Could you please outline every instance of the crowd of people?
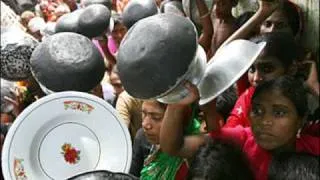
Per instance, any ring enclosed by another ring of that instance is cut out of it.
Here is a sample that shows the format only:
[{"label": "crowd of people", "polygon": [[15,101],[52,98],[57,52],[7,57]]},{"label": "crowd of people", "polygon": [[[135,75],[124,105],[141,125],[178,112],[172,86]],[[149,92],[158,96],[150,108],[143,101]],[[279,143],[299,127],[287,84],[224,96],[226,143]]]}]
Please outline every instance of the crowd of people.
[{"label": "crowd of people", "polygon": [[[105,73],[101,82],[89,92],[105,100],[114,107],[129,130],[133,144],[133,153],[130,174],[141,179],[204,179],[273,180],[297,179],[320,180],[319,161],[320,154],[319,89],[319,52],[309,52],[301,45],[304,23],[301,8],[290,0],[259,1],[259,8],[254,12],[248,11],[237,17],[232,14],[232,9],[237,6],[239,0],[213,0],[212,6],[208,7],[205,0],[194,0],[198,14],[198,22],[186,13],[183,0],[142,0],[152,2],[157,7],[157,11],[149,16],[161,13],[189,18],[196,24],[197,42],[206,52],[207,62],[211,62],[216,52],[234,40],[243,39],[256,43],[265,42],[265,47],[255,61],[236,83],[207,103],[199,105],[200,94],[197,86],[187,81],[184,85],[189,91],[187,96],[178,102],[168,104],[155,100],[143,100],[133,96],[133,92],[128,92],[121,81],[117,60],[118,51],[121,51],[121,43],[136,21],[132,22],[135,16],[148,14],[148,12],[130,12],[128,7],[140,1],[131,0],[36,0],[32,7],[24,10],[19,5],[1,0],[1,6],[7,5],[18,15],[21,28],[40,43],[55,33],[53,28],[62,17],[96,3],[105,5],[111,12],[113,28],[105,29],[104,34],[90,39],[104,59]],[[46,95],[36,79],[31,76],[26,79],[18,81],[10,81],[1,77],[1,150],[6,133],[15,119],[26,107]]]}]

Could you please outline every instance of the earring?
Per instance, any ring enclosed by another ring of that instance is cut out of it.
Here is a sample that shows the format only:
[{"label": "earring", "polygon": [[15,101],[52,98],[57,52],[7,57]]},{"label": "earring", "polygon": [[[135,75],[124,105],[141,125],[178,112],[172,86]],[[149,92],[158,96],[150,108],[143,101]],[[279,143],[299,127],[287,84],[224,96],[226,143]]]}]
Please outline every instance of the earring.
[{"label": "earring", "polygon": [[303,129],[300,128],[297,133],[296,136],[296,138],[300,138],[301,136],[301,130]]}]

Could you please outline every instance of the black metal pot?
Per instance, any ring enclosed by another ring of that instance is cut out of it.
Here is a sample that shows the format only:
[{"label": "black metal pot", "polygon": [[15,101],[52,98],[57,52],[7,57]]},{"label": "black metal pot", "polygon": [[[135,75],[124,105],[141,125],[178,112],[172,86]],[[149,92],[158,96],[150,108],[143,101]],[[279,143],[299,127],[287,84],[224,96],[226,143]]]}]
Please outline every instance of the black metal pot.
[{"label": "black metal pot", "polygon": [[132,175],[123,173],[118,173],[105,170],[95,170],[97,171],[92,171],[79,174],[67,179],[68,180],[137,180],[140,179]]}]

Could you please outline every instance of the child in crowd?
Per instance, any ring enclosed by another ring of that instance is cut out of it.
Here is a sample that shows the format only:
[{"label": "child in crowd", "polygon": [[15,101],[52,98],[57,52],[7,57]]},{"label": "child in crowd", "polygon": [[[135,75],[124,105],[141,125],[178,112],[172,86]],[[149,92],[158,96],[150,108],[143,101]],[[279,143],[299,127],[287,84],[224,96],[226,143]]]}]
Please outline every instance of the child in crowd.
[{"label": "child in crowd", "polygon": [[[315,155],[320,155],[320,138],[311,136],[307,134],[301,134],[301,129],[306,120],[305,118],[308,110],[306,106],[307,102],[306,92],[301,82],[289,76],[285,76],[264,83],[256,88],[252,98],[252,107],[250,112],[251,128],[246,128],[239,126],[232,128],[223,128],[210,132],[210,137],[214,139],[223,139],[239,145],[246,154],[248,158],[256,179],[263,180],[267,179],[268,168],[270,163],[272,154],[285,151],[289,151],[304,152]],[[160,144],[163,151],[180,157],[187,158],[193,157],[200,146],[206,143],[204,135],[200,135],[184,136],[182,132],[184,118],[183,113],[189,104],[193,102],[199,98],[197,87],[187,82],[186,87],[190,90],[190,95],[178,103],[168,105],[163,122],[160,135]],[[215,109],[204,109],[207,111],[215,111]]]},{"label": "child in crowd", "polygon": [[320,180],[320,171],[319,156],[316,156],[304,153],[288,152],[282,152],[284,153],[280,153],[273,156],[271,164],[269,168],[269,172],[268,177],[269,180],[282,180],[295,179],[300,180],[304,179],[313,180]]},{"label": "child in crowd", "polygon": [[163,117],[166,109],[166,105],[161,103],[157,101],[144,101],[142,105],[142,129],[139,130],[134,142],[133,151],[133,156],[131,168],[130,173],[143,179],[185,179],[187,172],[187,167],[184,160],[178,157],[174,157],[162,152],[161,148],[159,144],[160,132]]},{"label": "child in crowd", "polygon": [[297,58],[296,48],[294,38],[290,35],[286,33],[282,33],[268,33],[255,38],[251,41],[258,43],[263,41],[267,43],[266,47],[251,67],[248,72],[248,77],[251,87],[246,90],[238,99],[229,117],[225,126],[228,127],[235,127],[239,125],[246,127],[250,126],[250,123],[248,119],[248,113],[250,109],[251,102],[251,98],[255,90],[256,86],[266,81],[274,79],[285,74],[290,75],[295,75],[296,65],[295,61]]},{"label": "child in crowd", "polygon": [[254,178],[253,174],[249,166],[248,160],[245,155],[240,148],[230,143],[219,140],[208,139],[207,143],[200,147],[194,156],[193,160],[191,162],[189,171],[187,179],[190,180],[196,179],[215,180],[224,180],[228,179],[241,180],[253,180]]}]

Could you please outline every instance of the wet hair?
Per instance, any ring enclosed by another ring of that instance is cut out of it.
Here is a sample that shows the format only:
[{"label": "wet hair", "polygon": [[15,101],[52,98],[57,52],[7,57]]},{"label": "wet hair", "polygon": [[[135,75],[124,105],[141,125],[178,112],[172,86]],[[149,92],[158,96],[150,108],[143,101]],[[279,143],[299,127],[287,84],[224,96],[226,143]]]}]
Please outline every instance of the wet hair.
[{"label": "wet hair", "polygon": [[220,140],[216,140],[208,139],[207,143],[201,146],[196,153],[191,163],[187,179],[192,180],[193,178],[197,178],[207,180],[224,180],[228,179],[241,180],[253,180],[254,178],[253,174],[249,166],[248,160],[245,155],[240,148],[228,142]]},{"label": "wet hair", "polygon": [[307,94],[302,82],[302,81],[299,80],[291,76],[283,76],[270,81],[268,81],[258,86],[257,87],[253,95],[252,100],[253,102],[255,98],[256,98],[262,93],[269,92],[272,90],[279,90],[282,94],[284,96],[291,100],[292,102],[295,106],[297,113],[300,117],[306,117],[304,116],[308,113],[307,98]]},{"label": "wet hair", "polygon": [[298,52],[297,54],[298,49],[295,41],[293,36],[291,34],[283,32],[272,32],[270,33],[266,33],[258,36],[251,39],[252,42],[258,43],[262,42],[266,42],[266,45],[264,49],[261,54],[262,57],[274,57],[280,60],[280,61],[283,65],[284,68],[290,67],[293,63],[298,57]]},{"label": "wet hair", "polygon": [[216,109],[219,114],[221,114],[224,120],[225,121],[226,121],[230,114],[236,102],[238,97],[237,96],[235,89],[232,87],[228,89],[216,98]]},{"label": "wet hair", "polygon": [[285,2],[284,0],[282,7],[281,6],[281,11],[285,14],[288,20],[288,23],[295,37],[298,33],[301,33],[302,27],[301,17],[299,9],[299,7],[293,3],[288,0],[286,0]]},{"label": "wet hair", "polygon": [[309,180],[320,180],[320,178],[319,173],[320,175],[319,166],[319,156],[315,156],[310,154],[293,152],[282,152],[284,153],[280,153],[273,156],[269,169],[268,176],[268,180],[288,180],[286,179],[295,180],[300,180],[304,179]]}]

